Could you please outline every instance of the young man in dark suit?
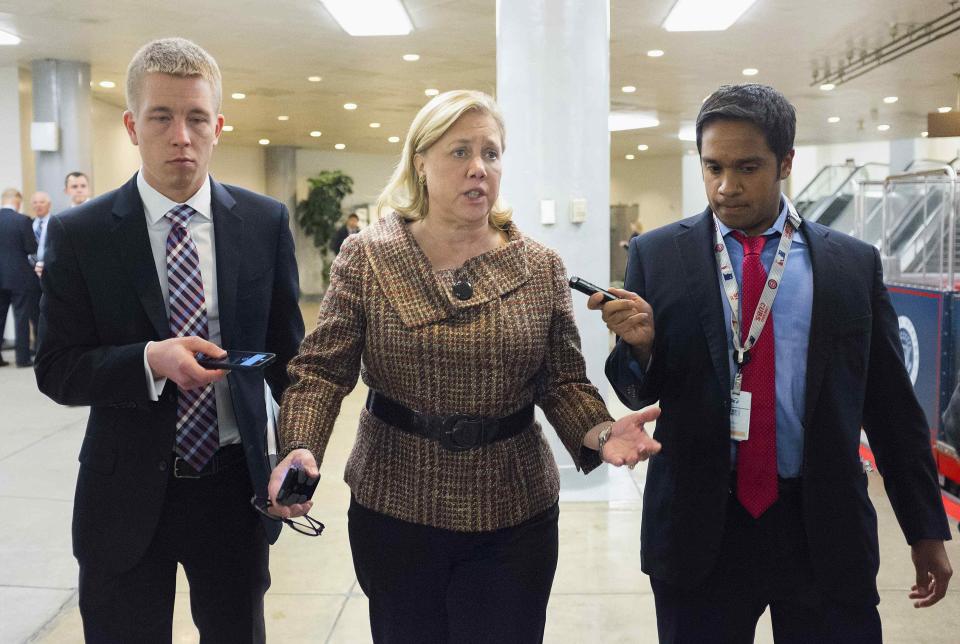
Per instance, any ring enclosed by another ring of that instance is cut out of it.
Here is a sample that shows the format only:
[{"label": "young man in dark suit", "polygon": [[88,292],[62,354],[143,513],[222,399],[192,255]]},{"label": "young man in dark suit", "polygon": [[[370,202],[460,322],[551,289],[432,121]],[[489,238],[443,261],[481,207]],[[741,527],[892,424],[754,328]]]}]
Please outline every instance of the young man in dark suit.
[{"label": "young man in dark suit", "polygon": [[[18,212],[23,200],[20,192],[13,188],[6,188],[0,197],[0,310],[2,314],[0,321],[0,341],[2,337],[8,309],[12,305],[15,324],[15,360],[17,367],[32,367],[30,351],[30,322],[35,316],[34,309],[38,301],[39,285],[28,257],[37,252],[37,244],[29,217]],[[0,356],[0,366],[7,364]]]},{"label": "young man in dark suit", "polygon": [[[929,429],[904,367],[896,317],[883,283],[879,253],[871,246],[799,217],[779,187],[792,169],[795,111],[778,91],[762,85],[723,86],[703,103],[697,122],[697,139],[709,206],[703,213],[638,237],[631,242],[624,290],[613,290],[621,299],[602,306],[603,319],[619,339],[607,362],[607,374],[622,402],[635,409],[659,400],[662,411],[655,433],[663,451],[649,463],[641,538],[642,568],[652,579],[661,643],[751,642],[759,616],[769,605],[776,642],[881,642],[876,579],[879,563],[876,516],[867,493],[867,477],[858,455],[862,427],[866,431],[893,508],[912,551],[917,580],[909,596],[919,608],[943,598],[952,572],[942,542],[949,537],[930,445]],[[601,308],[600,297],[592,296],[590,307]]]},{"label": "young man in dark suit", "polygon": [[[190,41],[174,38],[150,42],[137,53],[128,67],[125,127],[142,160],[141,170],[122,187],[60,214],[48,226],[36,376],[41,390],[59,403],[92,407],[81,452],[73,521],[74,552],[80,564],[79,603],[88,642],[170,641],[177,564],[182,564],[190,584],[192,614],[203,641],[264,642],[263,596],[269,585],[268,545],[277,539],[280,524],[259,515],[250,504],[254,495],[265,497],[269,471],[265,456],[264,377],[278,400],[287,384],[286,363],[296,353],[304,331],[298,304],[298,277],[286,207],[270,198],[214,181],[208,174],[209,159],[222,129],[220,71],[212,57]],[[273,352],[278,359],[262,372],[226,372],[201,368],[194,355],[224,356],[223,348]]]}]

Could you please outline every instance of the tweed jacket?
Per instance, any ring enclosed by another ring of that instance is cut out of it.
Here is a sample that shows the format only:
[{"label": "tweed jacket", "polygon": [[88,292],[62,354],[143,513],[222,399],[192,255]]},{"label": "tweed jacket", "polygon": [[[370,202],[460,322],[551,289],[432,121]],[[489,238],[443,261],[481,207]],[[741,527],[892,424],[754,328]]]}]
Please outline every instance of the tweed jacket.
[{"label": "tweed jacket", "polygon": [[[508,244],[471,259],[459,269],[435,272],[400,216],[394,213],[346,241],[332,267],[330,285],[320,309],[318,325],[289,365],[292,384],[284,394],[279,437],[286,453],[298,447],[308,448],[320,463],[344,396],[355,386],[359,372],[367,386],[417,411],[443,415],[459,413],[501,418],[533,402],[541,407],[579,469],[587,473],[601,463],[597,452],[581,445],[584,435],[594,426],[611,418],[597,390],[587,379],[563,264],[557,253],[523,235],[513,223],[508,227]],[[559,477],[555,460],[538,423],[513,437],[465,452],[448,451],[435,441],[398,430],[363,409],[353,450],[346,466],[345,478],[356,500],[365,507],[402,520],[457,531],[480,532],[516,525],[550,507],[558,499]],[[474,286],[473,296],[464,302],[452,295],[452,284],[463,274]]]}]

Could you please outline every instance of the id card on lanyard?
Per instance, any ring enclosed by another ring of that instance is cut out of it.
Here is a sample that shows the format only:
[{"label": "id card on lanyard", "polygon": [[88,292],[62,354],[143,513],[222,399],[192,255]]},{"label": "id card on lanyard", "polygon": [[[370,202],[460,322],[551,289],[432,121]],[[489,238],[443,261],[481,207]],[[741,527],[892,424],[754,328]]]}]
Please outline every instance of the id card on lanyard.
[{"label": "id card on lanyard", "polygon": [[740,291],[725,242],[719,226],[719,221],[714,213],[715,243],[715,257],[731,313],[732,340],[736,370],[731,396],[730,419],[730,435],[732,440],[741,441],[749,439],[751,392],[742,391],[742,371],[750,357],[749,353],[760,336],[768,319],[782,279],[793,238],[802,221],[793,204],[784,197],[788,210],[788,214],[778,248],[765,285],[750,323],[746,341],[741,341],[741,325],[739,307]]}]

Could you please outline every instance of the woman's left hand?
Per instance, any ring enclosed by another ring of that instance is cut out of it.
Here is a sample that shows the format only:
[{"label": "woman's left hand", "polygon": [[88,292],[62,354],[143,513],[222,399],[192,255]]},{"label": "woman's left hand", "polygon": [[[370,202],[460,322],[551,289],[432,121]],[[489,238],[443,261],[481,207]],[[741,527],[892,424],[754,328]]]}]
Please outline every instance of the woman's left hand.
[{"label": "woman's left hand", "polygon": [[639,462],[644,461],[661,450],[660,443],[647,434],[644,428],[645,423],[654,421],[660,414],[660,408],[656,406],[649,406],[639,411],[625,416],[614,423],[610,435],[603,448],[601,456],[602,460],[616,466],[629,465],[631,468]]}]

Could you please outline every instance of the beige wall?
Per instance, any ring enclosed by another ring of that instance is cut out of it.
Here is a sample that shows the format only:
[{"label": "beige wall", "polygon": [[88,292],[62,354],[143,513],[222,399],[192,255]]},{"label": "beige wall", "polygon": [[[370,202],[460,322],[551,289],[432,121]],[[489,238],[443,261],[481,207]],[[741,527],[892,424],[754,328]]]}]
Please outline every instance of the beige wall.
[{"label": "beige wall", "polygon": [[651,230],[677,220],[690,213],[681,213],[682,190],[681,156],[656,156],[636,159],[632,161],[617,158],[611,162],[610,204],[637,204],[639,208],[639,218],[645,231]]}]

